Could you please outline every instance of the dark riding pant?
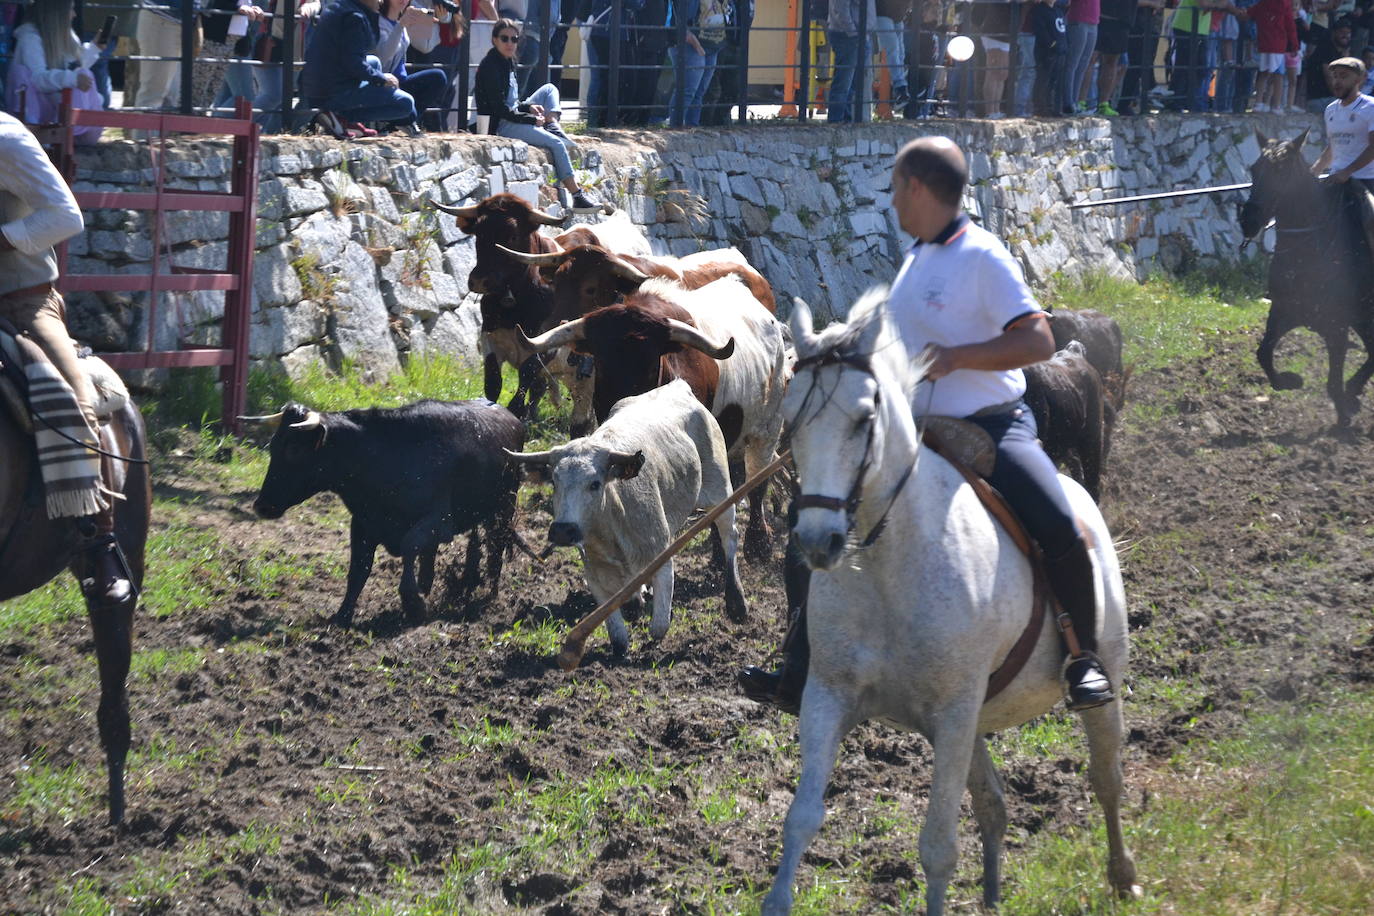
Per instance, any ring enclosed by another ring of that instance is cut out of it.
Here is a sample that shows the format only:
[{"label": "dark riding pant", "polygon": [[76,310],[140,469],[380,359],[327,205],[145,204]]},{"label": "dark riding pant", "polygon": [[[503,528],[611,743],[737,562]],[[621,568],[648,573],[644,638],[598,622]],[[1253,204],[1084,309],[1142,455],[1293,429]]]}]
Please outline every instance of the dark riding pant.
[{"label": "dark riding pant", "polygon": [[1063,557],[1076,547],[1080,541],[1074,517],[1054,464],[1042,448],[1032,411],[1021,401],[1010,411],[989,416],[971,416],[966,419],[984,429],[992,438],[996,446],[996,461],[994,470],[988,481],[1008,502],[1049,561]]}]

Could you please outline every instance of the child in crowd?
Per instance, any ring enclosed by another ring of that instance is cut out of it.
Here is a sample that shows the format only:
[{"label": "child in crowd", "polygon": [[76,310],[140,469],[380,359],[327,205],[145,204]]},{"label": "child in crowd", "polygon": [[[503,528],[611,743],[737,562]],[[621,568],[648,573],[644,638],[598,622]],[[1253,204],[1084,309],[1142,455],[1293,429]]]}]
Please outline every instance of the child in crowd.
[{"label": "child in crowd", "polygon": [[1034,92],[1034,111],[1040,117],[1073,114],[1073,103],[1067,85],[1067,69],[1068,49],[1066,16],[1068,7],[1068,0],[1036,0],[1031,12],[1035,41],[1036,80]]}]

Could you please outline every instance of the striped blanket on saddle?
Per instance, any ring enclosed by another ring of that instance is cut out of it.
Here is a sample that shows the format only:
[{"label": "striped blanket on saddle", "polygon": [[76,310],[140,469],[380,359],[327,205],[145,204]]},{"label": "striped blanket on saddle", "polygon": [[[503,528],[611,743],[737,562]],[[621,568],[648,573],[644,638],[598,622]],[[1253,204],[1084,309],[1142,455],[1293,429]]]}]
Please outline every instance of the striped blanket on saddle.
[{"label": "striped blanket on saddle", "polygon": [[101,484],[101,456],[89,447],[98,445],[82,416],[74,392],[36,343],[23,334],[11,336],[0,331],[0,360],[22,370],[41,472],[46,494],[46,507],[49,518],[89,516],[107,507],[109,498]]}]

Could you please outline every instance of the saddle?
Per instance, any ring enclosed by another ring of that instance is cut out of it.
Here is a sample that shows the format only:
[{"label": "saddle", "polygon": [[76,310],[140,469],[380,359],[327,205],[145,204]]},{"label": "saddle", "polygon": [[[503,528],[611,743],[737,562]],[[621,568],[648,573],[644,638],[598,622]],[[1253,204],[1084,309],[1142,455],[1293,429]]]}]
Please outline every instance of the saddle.
[{"label": "saddle", "polygon": [[984,702],[988,702],[1012,682],[1030,657],[1043,629],[1047,599],[1055,603],[1057,622],[1066,645],[1074,656],[1079,649],[1071,623],[1048,584],[1042,554],[1004,497],[984,479],[992,473],[996,451],[992,438],[976,424],[953,417],[925,417],[924,422],[923,444],[942,457],[963,475],[987,510],[1004,528],[1032,566],[1033,592],[1030,620],[1002,664],[990,675]]},{"label": "saddle", "polygon": [[[17,338],[18,333],[12,324],[0,318],[0,401],[22,429],[32,435],[34,429],[32,413],[28,397],[29,386],[24,367],[26,359]],[[91,349],[77,345],[77,355],[95,394],[95,409],[98,419],[105,423],[129,403],[130,397],[127,387],[112,367],[92,353]]]}]

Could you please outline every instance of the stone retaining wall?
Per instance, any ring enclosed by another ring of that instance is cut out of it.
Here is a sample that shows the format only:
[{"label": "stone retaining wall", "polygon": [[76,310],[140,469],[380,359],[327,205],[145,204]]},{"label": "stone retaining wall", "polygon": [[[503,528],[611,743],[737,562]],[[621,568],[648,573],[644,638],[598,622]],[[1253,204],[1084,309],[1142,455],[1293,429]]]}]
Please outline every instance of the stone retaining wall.
[{"label": "stone retaining wall", "polygon": [[[924,133],[947,132],[969,152],[972,178],[966,205],[1020,257],[1032,283],[1095,270],[1130,277],[1238,256],[1237,192],[1071,212],[1068,201],[1246,181],[1259,147],[1253,126],[1288,135],[1315,123],[1315,118],[1197,117],[873,124],[855,128],[767,126],[726,131],[643,133],[620,131],[584,138],[580,177],[642,225],[659,251],[678,254],[725,245],[738,246],[774,285],[784,314],[800,295],[823,317],[841,313],[866,285],[890,279],[907,240],[897,229],[887,193],[892,156],[904,141]],[[310,364],[351,362],[378,377],[394,372],[409,354],[441,352],[476,361],[476,300],[465,288],[474,248],[452,219],[425,206],[430,199],[461,205],[506,190],[549,208],[557,201],[550,168],[542,154],[503,138],[462,136],[344,142],[314,138],[274,138],[263,142],[251,343],[255,365],[294,374]],[[87,233],[70,245],[70,272],[147,272],[154,253],[146,213],[106,210],[88,214]],[[69,306],[74,333],[100,349],[123,349],[146,339],[147,308],[140,294],[75,295]],[[158,258],[179,265],[223,269],[227,247],[225,214],[170,214]],[[158,348],[216,343],[223,304],[222,293],[168,294],[154,335]],[[152,181],[145,148],[114,141],[84,154],[77,178],[81,189],[128,189]],[[224,190],[230,165],[226,143],[189,140],[168,149],[168,170],[176,187]]]}]

